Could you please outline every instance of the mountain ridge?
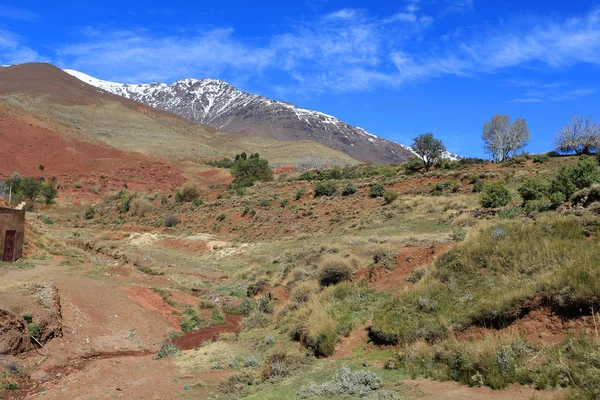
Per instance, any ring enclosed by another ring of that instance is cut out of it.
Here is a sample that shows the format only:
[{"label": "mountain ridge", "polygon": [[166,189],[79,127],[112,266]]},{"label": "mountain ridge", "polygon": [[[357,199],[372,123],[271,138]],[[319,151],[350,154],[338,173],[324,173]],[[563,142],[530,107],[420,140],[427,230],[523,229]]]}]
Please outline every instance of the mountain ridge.
[{"label": "mountain ridge", "polygon": [[[254,135],[270,139],[289,141],[309,139],[346,154],[362,162],[386,163],[393,164],[405,161],[411,156],[415,155],[410,147],[377,136],[368,132],[362,128],[350,125],[333,116],[317,111],[304,109],[289,103],[242,91],[221,80],[185,78],[172,83],[128,84],[101,80],[75,70],[65,69],[66,72],[87,83],[110,93],[138,101],[152,107],[178,114],[188,119],[223,131],[238,132],[247,131]],[[460,157],[447,152],[446,158],[455,159]]]}]

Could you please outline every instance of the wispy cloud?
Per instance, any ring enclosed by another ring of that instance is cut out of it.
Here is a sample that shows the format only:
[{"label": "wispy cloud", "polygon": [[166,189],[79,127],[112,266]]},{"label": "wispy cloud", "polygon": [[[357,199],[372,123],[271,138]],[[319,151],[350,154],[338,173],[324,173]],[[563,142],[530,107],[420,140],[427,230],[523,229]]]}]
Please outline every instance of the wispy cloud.
[{"label": "wispy cloud", "polygon": [[11,32],[0,29],[0,64],[7,65],[16,64],[34,61],[41,61],[41,57],[37,52],[23,44],[23,41],[21,37]]},{"label": "wispy cloud", "polygon": [[524,93],[520,97],[510,100],[511,103],[539,103],[551,101],[562,101],[573,100],[582,97],[592,95],[596,93],[596,88],[591,87],[573,88],[572,84],[564,81],[556,82],[542,82],[527,80],[511,80],[506,82],[508,86],[525,89]]},{"label": "wispy cloud", "polygon": [[35,13],[25,9],[0,5],[0,17],[29,22],[35,22],[39,20],[39,16]]},{"label": "wispy cloud", "polygon": [[[506,24],[496,30],[492,28],[477,36],[447,35],[453,40],[439,41],[439,33],[428,39],[429,28],[435,24],[435,18],[421,12],[420,1],[407,1],[395,14],[377,18],[370,16],[363,10],[343,9],[326,14],[312,21],[298,24],[283,33],[267,38],[242,38],[229,28],[180,33],[176,35],[159,35],[145,30],[113,31],[86,30],[82,41],[64,47],[58,51],[58,61],[61,66],[78,69],[110,79],[136,81],[167,80],[187,76],[238,76],[261,77],[276,73],[291,77],[295,90],[313,92],[325,90],[350,91],[369,90],[382,85],[399,86],[405,83],[430,79],[446,75],[476,76],[518,66],[540,66],[557,69],[583,63],[600,64],[600,11],[593,11],[580,17],[557,19],[538,18]],[[588,95],[590,88],[588,92],[531,94],[513,101],[530,102]],[[472,0],[448,0],[446,4],[463,9],[473,7]]]}]

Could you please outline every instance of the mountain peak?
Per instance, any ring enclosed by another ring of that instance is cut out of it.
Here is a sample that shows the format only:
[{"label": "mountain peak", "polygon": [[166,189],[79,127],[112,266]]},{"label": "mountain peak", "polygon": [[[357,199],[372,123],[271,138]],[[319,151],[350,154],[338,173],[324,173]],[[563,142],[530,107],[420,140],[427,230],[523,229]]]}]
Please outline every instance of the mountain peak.
[{"label": "mountain peak", "polygon": [[64,71],[89,84],[118,95],[147,104],[152,107],[176,113],[190,120],[225,131],[233,132],[250,131],[257,136],[284,141],[312,140],[364,162],[385,163],[399,163],[407,160],[413,153],[408,147],[376,136],[361,128],[350,125],[331,115],[298,107],[290,103],[273,100],[268,98],[239,90],[224,81],[216,79],[197,79],[189,78],[181,79],[169,85],[164,83],[144,84],[124,84],[100,80],[83,73],[72,70]]}]

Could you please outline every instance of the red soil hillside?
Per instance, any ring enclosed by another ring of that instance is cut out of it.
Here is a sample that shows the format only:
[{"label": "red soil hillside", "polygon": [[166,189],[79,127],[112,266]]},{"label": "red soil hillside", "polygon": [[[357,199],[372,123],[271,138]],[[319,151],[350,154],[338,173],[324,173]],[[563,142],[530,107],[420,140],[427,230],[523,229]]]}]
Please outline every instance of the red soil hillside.
[{"label": "red soil hillside", "polygon": [[137,153],[125,152],[105,145],[72,139],[44,127],[38,126],[39,122],[32,116],[22,112],[16,112],[5,107],[0,102],[0,177],[11,174],[16,171],[24,175],[39,175],[38,165],[42,164],[46,167],[43,175],[74,178],[93,175],[104,176],[108,182],[113,181],[121,185],[125,180],[131,188],[145,188],[149,186],[158,189],[171,189],[180,185],[184,181],[180,171],[164,161]]}]

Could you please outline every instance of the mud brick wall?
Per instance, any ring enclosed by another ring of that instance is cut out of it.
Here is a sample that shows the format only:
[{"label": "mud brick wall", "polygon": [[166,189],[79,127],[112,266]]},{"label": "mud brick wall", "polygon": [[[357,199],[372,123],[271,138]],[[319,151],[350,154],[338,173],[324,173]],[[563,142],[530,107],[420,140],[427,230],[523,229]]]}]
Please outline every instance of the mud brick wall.
[{"label": "mud brick wall", "polygon": [[6,231],[12,230],[16,230],[15,244],[14,259],[11,261],[15,261],[22,257],[24,238],[25,215],[25,211],[8,208],[0,207],[0,262],[2,259],[4,254],[6,235]]}]

